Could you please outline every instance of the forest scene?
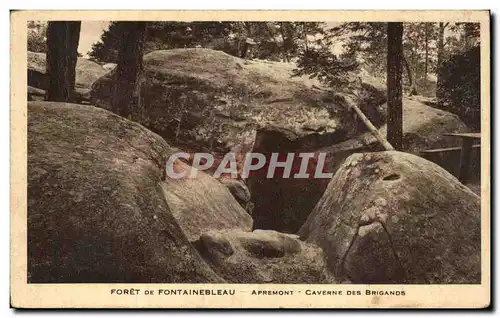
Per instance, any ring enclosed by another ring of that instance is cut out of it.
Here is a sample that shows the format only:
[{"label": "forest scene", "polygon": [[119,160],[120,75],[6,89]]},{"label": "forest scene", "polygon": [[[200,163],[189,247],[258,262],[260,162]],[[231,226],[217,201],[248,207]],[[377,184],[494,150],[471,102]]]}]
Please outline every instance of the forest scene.
[{"label": "forest scene", "polygon": [[[477,284],[481,282],[481,146],[481,57],[480,24],[468,22],[396,22],[208,21],[188,22],[166,21],[104,21],[85,49],[82,41],[90,37],[82,21],[29,21],[28,26],[28,283],[143,283],[372,284]],[[277,168],[278,176],[269,178],[269,158],[288,162],[289,158],[303,158],[309,153],[309,161],[290,160],[291,174],[308,173],[306,178],[285,177],[286,167]],[[182,152],[190,158],[173,160],[174,171],[198,170],[195,178],[172,179],[168,173],[169,157]],[[246,159],[250,153],[260,153],[267,163],[245,176]],[[236,173],[216,173],[228,153],[235,155]],[[196,159],[199,152],[214,158],[211,168]],[[318,171],[331,176],[318,179]]]}]

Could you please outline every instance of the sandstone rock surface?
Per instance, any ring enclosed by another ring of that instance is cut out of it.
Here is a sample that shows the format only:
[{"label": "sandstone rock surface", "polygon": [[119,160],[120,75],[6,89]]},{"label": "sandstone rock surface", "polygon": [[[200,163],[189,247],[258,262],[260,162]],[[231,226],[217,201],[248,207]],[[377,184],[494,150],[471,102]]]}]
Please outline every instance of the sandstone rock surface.
[{"label": "sandstone rock surface", "polygon": [[324,194],[298,233],[302,238],[323,248],[329,267],[339,279],[346,278],[355,283],[377,283],[464,284],[481,283],[481,222],[479,197],[442,168],[422,158],[410,154],[398,152],[378,152],[365,154],[355,154],[349,157],[331,180]]},{"label": "sandstone rock surface", "polygon": [[168,207],[161,184],[164,180],[166,155],[169,147],[162,138],[139,125],[97,107],[53,102],[30,102],[28,109],[28,283],[114,283],[118,282],[137,283],[157,283],[220,282],[224,281],[206,264],[190,243]]},{"label": "sandstone rock surface", "polygon": [[318,247],[299,240],[297,236],[273,231],[261,230],[256,230],[252,232],[233,231],[219,232],[208,232],[202,235],[195,245],[203,257],[220,276],[233,283],[279,283],[283,284],[299,283],[303,284],[310,283],[335,283],[333,276],[327,271],[322,252]]}]

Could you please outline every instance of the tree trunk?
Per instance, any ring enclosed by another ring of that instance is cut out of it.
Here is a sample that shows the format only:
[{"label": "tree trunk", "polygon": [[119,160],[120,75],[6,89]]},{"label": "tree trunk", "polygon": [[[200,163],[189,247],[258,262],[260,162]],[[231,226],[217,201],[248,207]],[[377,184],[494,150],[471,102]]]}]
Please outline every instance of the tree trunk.
[{"label": "tree trunk", "polygon": [[283,42],[282,48],[285,59],[286,62],[290,62],[289,51],[288,53],[290,41],[287,35],[287,33],[285,29],[285,23],[281,22],[279,22],[280,28],[280,32]]},{"label": "tree trunk", "polygon": [[428,65],[429,47],[429,32],[428,23],[425,23],[425,53],[424,72],[424,77],[425,81],[427,79],[428,69]]},{"label": "tree trunk", "polygon": [[415,49],[412,49],[411,54],[411,66],[413,66],[412,75],[413,75],[412,84],[413,84],[410,88],[409,96],[410,94],[410,96],[417,95],[418,95],[418,92],[416,88],[417,84],[417,71],[418,61],[418,57],[415,51]]},{"label": "tree trunk", "polygon": [[139,121],[142,119],[143,111],[143,106],[141,102],[141,85],[142,79],[144,38],[146,26],[146,22],[118,22],[123,31],[118,58],[115,77],[115,84],[113,92],[113,100],[112,105],[114,112],[124,117]]},{"label": "tree trunk", "polygon": [[412,87],[413,87],[413,83],[412,72],[409,64],[407,59],[403,54],[403,58],[404,66],[406,70],[409,83],[409,86]]},{"label": "tree trunk", "polygon": [[306,23],[304,23],[306,22],[302,23],[302,30],[303,34],[304,46],[306,53],[308,50],[308,41],[307,36]]},{"label": "tree trunk", "polygon": [[356,104],[359,100],[359,99],[355,101],[352,100],[348,97],[346,97],[347,102],[350,108],[352,108],[356,113],[358,117],[364,124],[377,140],[382,146],[384,149],[388,151],[395,150],[394,148],[384,137],[366,116]]},{"label": "tree trunk", "polygon": [[387,102],[388,106],[387,110],[388,114],[387,119],[387,141],[397,150],[403,150],[403,139],[402,106],[402,79],[403,45],[402,39],[403,33],[403,24],[399,22],[389,22],[387,28],[387,37],[388,41],[387,56]]},{"label": "tree trunk", "polygon": [[66,22],[58,21],[48,22],[47,35],[47,53],[46,57],[47,61],[46,66],[49,79],[49,85],[46,96],[46,100],[60,102],[74,102],[74,97],[77,56],[77,52],[80,33],[81,22],[77,21],[70,21]]},{"label": "tree trunk", "polygon": [[450,23],[445,23],[441,22],[439,23],[438,32],[437,54],[436,77],[437,75],[436,92],[436,96],[438,100],[442,97],[441,80],[440,71],[441,73],[441,68],[444,56],[444,33],[446,26]]}]

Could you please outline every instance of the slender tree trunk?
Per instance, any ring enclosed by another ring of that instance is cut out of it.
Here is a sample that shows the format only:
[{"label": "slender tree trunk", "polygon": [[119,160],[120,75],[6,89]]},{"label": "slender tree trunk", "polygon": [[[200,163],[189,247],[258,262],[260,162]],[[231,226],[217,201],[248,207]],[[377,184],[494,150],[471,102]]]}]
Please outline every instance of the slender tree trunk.
[{"label": "slender tree trunk", "polygon": [[412,87],[413,87],[413,76],[410,65],[409,64],[407,59],[403,54],[403,59],[405,70],[406,70],[409,83],[409,86]]},{"label": "slender tree trunk", "polygon": [[424,72],[424,77],[425,81],[427,79],[428,69],[428,65],[429,47],[429,34],[428,23],[425,23],[425,53]]},{"label": "slender tree trunk", "polygon": [[388,103],[387,130],[387,141],[397,150],[402,150],[403,146],[402,100],[402,79],[403,45],[402,39],[403,33],[403,24],[399,22],[389,22],[387,28],[388,49],[387,50],[387,91]]},{"label": "slender tree trunk", "polygon": [[118,22],[123,31],[118,58],[115,77],[115,82],[113,94],[113,111],[123,117],[133,119],[137,121],[141,121],[143,113],[143,106],[141,102],[141,92],[143,61],[144,38],[146,26],[146,22]]},{"label": "slender tree trunk", "polygon": [[416,86],[417,86],[417,74],[418,58],[416,54],[415,49],[412,49],[411,53],[411,57],[412,73],[413,77],[412,81],[413,85],[410,87],[410,91],[409,95],[411,96],[413,95],[417,95],[418,93]]},{"label": "slender tree trunk", "polygon": [[241,49],[239,54],[240,56],[239,57],[244,59],[249,58],[252,56],[248,56],[249,50],[250,50],[250,46],[248,42],[248,39],[253,39],[252,24],[251,22],[242,22],[243,28],[243,32]]},{"label": "slender tree trunk", "polygon": [[348,98],[347,97],[347,102],[350,107],[354,110],[357,116],[364,124],[377,140],[382,146],[384,149],[388,151],[395,150],[394,148],[384,137],[378,130],[371,122],[362,111],[356,104],[356,102]]},{"label": "slender tree trunk", "polygon": [[46,100],[50,101],[65,102],[74,102],[75,79],[76,73],[77,54],[80,32],[81,22],[77,21],[70,21],[64,22],[60,21],[48,22],[47,35],[47,53],[46,57],[47,61],[46,65],[49,78],[49,86],[47,90]]},{"label": "slender tree trunk", "polygon": [[282,48],[286,63],[287,62],[291,61],[290,60],[288,53],[289,45],[289,40],[286,34],[285,26],[286,25],[282,22],[279,23],[280,27],[280,32],[283,42]]},{"label": "slender tree trunk", "polygon": [[304,23],[306,22],[302,23],[302,30],[303,34],[304,46],[306,53],[308,50],[308,41],[307,36],[306,23]]},{"label": "slender tree trunk", "polygon": [[439,68],[440,65],[442,61],[444,48],[444,33],[445,27],[443,22],[440,22],[439,24],[438,35],[437,54],[437,67]]},{"label": "slender tree trunk", "polygon": [[445,23],[441,22],[439,23],[438,32],[437,54],[437,62],[436,69],[437,69],[436,73],[437,77],[436,90],[436,96],[439,100],[441,96],[442,98],[441,79],[441,75],[440,75],[444,54],[444,33],[446,26],[450,23]]}]

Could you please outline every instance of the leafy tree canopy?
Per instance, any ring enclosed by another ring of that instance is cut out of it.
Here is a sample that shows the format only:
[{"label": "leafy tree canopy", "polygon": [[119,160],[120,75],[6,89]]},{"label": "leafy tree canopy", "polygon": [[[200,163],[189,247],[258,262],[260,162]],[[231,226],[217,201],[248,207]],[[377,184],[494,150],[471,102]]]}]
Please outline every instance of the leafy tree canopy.
[{"label": "leafy tree canopy", "polygon": [[[249,54],[255,58],[275,60],[289,60],[297,55],[306,46],[309,39],[314,37],[323,30],[322,23],[312,22],[239,22],[210,21],[208,22],[148,22],[145,44],[145,53],[155,50],[176,48],[199,47],[209,48],[223,51],[234,56],[245,57]],[[94,44],[89,54],[91,59],[101,62],[116,62],[120,39],[123,32],[120,28],[120,24],[112,22],[108,30],[103,33],[100,41]]]},{"label": "leafy tree canopy", "polygon": [[28,50],[29,51],[33,52],[46,53],[47,49],[47,46],[46,42],[47,38],[46,31],[47,27],[46,23],[38,21],[28,21],[28,33],[27,38],[28,38],[27,42]]},{"label": "leafy tree canopy", "polygon": [[457,114],[464,122],[477,131],[480,131],[480,125],[481,121],[480,116],[481,94],[480,61],[480,46],[477,45],[465,51],[459,51],[447,58],[443,63],[439,70],[442,78],[440,90],[442,91],[439,97],[438,102],[444,110]]}]

